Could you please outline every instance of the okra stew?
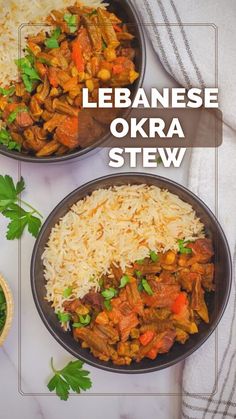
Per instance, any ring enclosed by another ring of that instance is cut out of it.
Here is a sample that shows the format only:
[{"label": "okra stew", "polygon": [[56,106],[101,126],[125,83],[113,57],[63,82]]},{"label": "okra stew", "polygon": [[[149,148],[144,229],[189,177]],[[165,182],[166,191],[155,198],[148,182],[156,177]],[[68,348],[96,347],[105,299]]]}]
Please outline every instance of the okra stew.
[{"label": "okra stew", "polygon": [[88,348],[94,356],[105,362],[110,360],[116,365],[129,365],[133,362],[139,362],[146,357],[153,360],[160,354],[168,353],[174,344],[185,344],[190,335],[198,333],[198,327],[201,322],[209,323],[209,315],[204,295],[214,291],[214,265],[213,260],[214,252],[211,240],[206,238],[200,238],[193,242],[179,241],[179,251],[169,251],[162,253],[150,252],[149,257],[137,261],[123,273],[118,264],[111,264],[111,275],[102,277],[100,281],[100,292],[91,291],[81,299],[76,299],[64,302],[64,310],[62,322],[69,321],[74,338],[84,348]]},{"label": "okra stew", "polygon": [[109,131],[109,125],[119,113],[119,109],[103,109],[102,113],[98,108],[88,109],[83,108],[82,88],[88,88],[88,101],[96,102],[98,98],[99,87],[131,87],[139,77],[135,62],[136,62],[135,36],[131,33],[127,25],[114,13],[105,8],[98,8],[84,7],[78,3],[64,10],[53,10],[46,21],[53,29],[44,30],[27,38],[27,44],[24,56],[16,61],[19,71],[19,81],[10,83],[6,86],[0,86],[0,144],[10,150],[14,150],[40,158],[51,156],[61,156],[76,150],[83,149],[93,144],[104,137]]}]

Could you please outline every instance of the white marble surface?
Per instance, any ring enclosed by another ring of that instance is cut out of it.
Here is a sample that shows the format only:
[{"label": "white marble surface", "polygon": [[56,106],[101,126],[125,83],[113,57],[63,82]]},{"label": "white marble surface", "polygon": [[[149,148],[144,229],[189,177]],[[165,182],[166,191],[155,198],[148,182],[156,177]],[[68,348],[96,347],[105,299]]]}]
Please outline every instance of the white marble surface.
[{"label": "white marble surface", "polygon": [[[10,283],[15,299],[15,321],[6,344],[0,351],[1,378],[0,387],[0,419],[61,419],[65,417],[85,419],[99,418],[120,419],[141,419],[145,417],[163,419],[180,419],[181,381],[182,364],[163,371],[150,374],[135,376],[127,376],[108,373],[89,367],[93,382],[93,388],[89,394],[71,397],[67,403],[59,401],[54,395],[47,394],[46,384],[50,374],[49,360],[52,355],[59,366],[66,364],[72,357],[58,345],[45,328],[36,312],[31,293],[29,268],[34,239],[27,234],[23,237],[21,244],[21,253],[18,241],[10,242],[4,238],[6,226],[4,219],[0,217],[0,270]],[[46,217],[58,202],[67,194],[85,182],[109,173],[117,173],[117,169],[110,169],[108,165],[107,149],[105,149],[81,162],[74,162],[61,165],[43,165],[21,164],[1,156],[0,161],[0,174],[9,174],[17,179],[20,170],[26,182],[27,190],[23,198],[34,204]],[[172,87],[176,83],[165,73],[147,40],[148,48],[148,63],[144,87]],[[167,169],[160,167],[148,171],[174,179],[182,184],[186,184],[189,159],[188,153],[180,169]],[[18,258],[21,258],[21,284],[18,283]],[[21,296],[21,312],[19,318],[18,301]],[[146,171],[140,165],[136,171]],[[126,396],[116,395],[124,392]],[[122,171],[128,170],[127,165]]]}]

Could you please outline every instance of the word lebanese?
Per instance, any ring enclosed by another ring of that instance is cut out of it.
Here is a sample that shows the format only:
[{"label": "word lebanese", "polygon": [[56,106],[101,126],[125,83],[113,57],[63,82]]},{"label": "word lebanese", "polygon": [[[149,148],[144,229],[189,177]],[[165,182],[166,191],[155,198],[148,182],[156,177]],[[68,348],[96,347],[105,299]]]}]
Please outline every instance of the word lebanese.
[{"label": "word lebanese", "polygon": [[218,108],[218,88],[208,88],[202,89],[196,88],[192,88],[188,90],[184,88],[175,88],[171,89],[167,88],[162,89],[162,92],[155,88],[151,88],[151,98],[149,100],[143,88],[139,88],[133,100],[131,98],[132,92],[127,88],[100,88],[98,92],[98,102],[93,102],[89,101],[89,91],[85,87],[83,90],[83,108],[90,108],[137,108],[141,107],[148,108],[158,108],[160,105],[165,108],[199,108],[203,106],[206,108]]}]

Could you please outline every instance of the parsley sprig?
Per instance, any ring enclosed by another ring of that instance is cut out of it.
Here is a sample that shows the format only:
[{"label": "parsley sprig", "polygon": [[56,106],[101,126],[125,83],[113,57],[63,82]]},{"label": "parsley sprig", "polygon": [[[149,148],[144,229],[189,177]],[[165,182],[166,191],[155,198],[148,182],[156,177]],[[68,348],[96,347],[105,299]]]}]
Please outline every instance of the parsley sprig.
[{"label": "parsley sprig", "polygon": [[[28,231],[32,236],[37,237],[42,223],[40,218],[43,218],[41,214],[38,211],[25,201],[21,200],[20,195],[25,189],[25,183],[22,176],[20,180],[15,186],[12,178],[7,175],[4,176],[0,175],[0,213],[7,218],[11,220],[8,225],[6,237],[9,240],[19,239],[22,235],[26,227],[28,228]],[[28,210],[22,208],[21,205],[24,205]]]},{"label": "parsley sprig", "polygon": [[50,381],[47,386],[50,392],[56,391],[57,396],[62,400],[66,401],[69,396],[69,391],[71,390],[76,393],[80,393],[81,390],[85,391],[91,388],[92,384],[91,380],[88,376],[90,372],[82,369],[84,363],[79,360],[70,362],[67,366],[60,370],[55,370],[53,363],[53,358],[51,358],[51,367],[54,374],[53,378]]}]

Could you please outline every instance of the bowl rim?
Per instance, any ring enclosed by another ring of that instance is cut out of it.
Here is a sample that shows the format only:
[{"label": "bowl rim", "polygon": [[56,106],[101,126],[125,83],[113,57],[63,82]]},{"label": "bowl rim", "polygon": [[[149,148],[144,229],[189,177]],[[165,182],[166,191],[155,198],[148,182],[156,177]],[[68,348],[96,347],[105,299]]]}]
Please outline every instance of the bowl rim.
[{"label": "bowl rim", "polygon": [[[109,132],[100,139],[93,144],[80,150],[61,156],[52,156],[39,158],[18,152],[13,150],[9,150],[0,145],[0,155],[19,161],[27,163],[38,163],[36,164],[44,163],[53,164],[67,162],[77,158],[85,158],[89,156],[91,152],[95,152],[101,146],[105,147],[111,137]],[[138,29],[140,41],[141,61],[140,72],[140,76],[136,84],[135,91],[137,92],[140,87],[142,86],[146,71],[147,59],[147,50],[144,29],[139,15],[133,3],[128,0],[122,0],[128,7],[133,15],[134,21]],[[127,109],[128,114],[129,109]]]},{"label": "bowl rim", "polygon": [[[181,362],[187,358],[200,348],[212,334],[217,327],[225,311],[229,300],[232,284],[232,258],[228,242],[225,234],[218,220],[212,211],[204,202],[204,201],[184,186],[170,179],[157,175],[140,172],[124,172],[117,174],[113,174],[100,177],[86,183],[77,188],[66,196],[63,200],[61,200],[51,212],[44,223],[34,246],[32,255],[30,272],[31,278],[31,288],[35,304],[42,321],[50,333],[60,345],[75,357],[94,367],[110,372],[124,374],[141,374],[154,372],[168,368]],[[130,176],[143,178],[144,176],[150,180],[155,179],[167,183],[167,190],[169,185],[177,187],[181,191],[185,192],[201,205],[206,213],[214,222],[223,240],[228,258],[227,260],[229,272],[227,286],[227,291],[221,309],[218,313],[214,322],[205,335],[194,347],[171,361],[168,360],[161,365],[136,370],[118,369],[109,365],[98,364],[94,356],[94,361],[89,359],[78,353],[67,345],[57,334],[51,326],[41,306],[38,298],[35,284],[36,280],[34,273],[35,262],[36,262],[38,249],[41,239],[45,232],[50,222],[56,214],[58,210],[65,206],[68,200],[76,195],[81,189],[85,189],[103,181],[117,178],[117,177],[125,179]]]},{"label": "bowl rim", "polygon": [[0,348],[5,342],[11,327],[13,319],[14,305],[12,293],[8,284],[1,274],[0,275],[0,286],[2,289],[5,296],[7,307],[7,312],[5,324],[0,335]]}]

